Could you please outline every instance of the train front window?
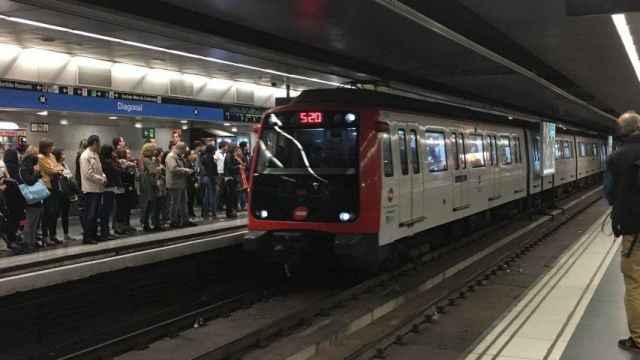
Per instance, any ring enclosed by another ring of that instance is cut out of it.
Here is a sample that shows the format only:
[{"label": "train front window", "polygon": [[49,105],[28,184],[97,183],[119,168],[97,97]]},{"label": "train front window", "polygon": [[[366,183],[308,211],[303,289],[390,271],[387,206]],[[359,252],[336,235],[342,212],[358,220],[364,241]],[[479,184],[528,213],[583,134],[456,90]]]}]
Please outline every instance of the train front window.
[{"label": "train front window", "polygon": [[256,170],[257,174],[301,174],[324,175],[355,174],[358,162],[357,144],[358,132],[356,127],[332,128],[313,127],[315,128],[267,128],[263,130],[259,145],[259,155]]}]

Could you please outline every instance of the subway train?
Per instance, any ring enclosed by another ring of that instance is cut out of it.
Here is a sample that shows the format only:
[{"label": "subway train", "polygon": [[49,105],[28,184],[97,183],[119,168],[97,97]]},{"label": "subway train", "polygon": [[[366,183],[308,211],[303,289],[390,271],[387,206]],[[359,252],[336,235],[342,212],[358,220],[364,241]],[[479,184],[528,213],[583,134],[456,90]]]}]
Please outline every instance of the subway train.
[{"label": "subway train", "polygon": [[578,133],[558,132],[556,144],[556,175],[541,178],[539,125],[459,109],[451,106],[438,106],[422,101],[372,91],[348,89],[307,90],[289,104],[275,108],[266,113],[257,131],[259,140],[252,158],[247,249],[286,263],[305,254],[313,256],[318,251],[329,250],[366,269],[375,269],[406,243],[441,245],[462,229],[473,229],[476,223],[529,207],[541,193],[564,192],[599,181],[604,167],[606,148],[605,139],[583,136]]}]

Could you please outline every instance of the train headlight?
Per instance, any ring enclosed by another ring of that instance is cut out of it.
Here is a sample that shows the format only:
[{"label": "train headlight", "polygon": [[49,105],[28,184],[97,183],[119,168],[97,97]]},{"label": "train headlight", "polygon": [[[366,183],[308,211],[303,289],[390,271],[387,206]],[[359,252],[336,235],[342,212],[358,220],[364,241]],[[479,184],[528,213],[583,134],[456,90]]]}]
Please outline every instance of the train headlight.
[{"label": "train headlight", "polygon": [[353,219],[354,217],[354,215],[348,212],[341,212],[338,217],[341,222],[347,222]]},{"label": "train headlight", "polygon": [[347,123],[349,124],[355,121],[356,119],[356,115],[352,113],[347,113],[344,118]]},{"label": "train headlight", "polygon": [[257,212],[258,217],[262,219],[264,219],[268,217],[268,211],[266,210],[261,210]]}]

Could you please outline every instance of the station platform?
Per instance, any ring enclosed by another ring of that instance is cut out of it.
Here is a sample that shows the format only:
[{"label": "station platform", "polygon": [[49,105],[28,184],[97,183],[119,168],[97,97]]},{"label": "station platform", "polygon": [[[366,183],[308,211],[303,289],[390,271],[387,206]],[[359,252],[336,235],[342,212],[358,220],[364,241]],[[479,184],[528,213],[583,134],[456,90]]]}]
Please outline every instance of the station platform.
[{"label": "station platform", "polygon": [[213,223],[175,230],[135,235],[93,245],[84,245],[80,240],[70,242],[62,246],[29,254],[0,258],[0,297],[81,279],[102,273],[153,263],[241,244],[246,232],[247,218],[244,214],[233,220],[220,220]]},{"label": "station platform", "polygon": [[632,354],[618,348],[617,341],[628,336],[626,317],[623,300],[624,288],[620,265],[620,254],[621,238],[616,239],[610,234],[609,211],[585,231],[579,240],[560,257],[553,267],[528,290],[480,339],[464,359],[469,360],[516,360],[520,359],[543,360],[606,360],[640,359],[640,354]]}]

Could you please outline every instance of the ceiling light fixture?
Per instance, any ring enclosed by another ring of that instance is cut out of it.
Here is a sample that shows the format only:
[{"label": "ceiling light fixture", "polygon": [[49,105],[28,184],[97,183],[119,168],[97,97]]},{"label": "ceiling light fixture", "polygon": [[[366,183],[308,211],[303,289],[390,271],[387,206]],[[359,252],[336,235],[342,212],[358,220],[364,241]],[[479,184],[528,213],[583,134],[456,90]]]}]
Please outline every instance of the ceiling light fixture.
[{"label": "ceiling light fixture", "polygon": [[233,132],[237,132],[239,130],[235,127],[234,127],[230,130]]},{"label": "ceiling light fixture", "polygon": [[112,120],[116,120],[119,118],[116,116],[109,116],[109,119]]},{"label": "ceiling light fixture", "polygon": [[14,122],[0,121],[0,129],[7,130],[15,130],[19,129],[19,128],[18,124]]},{"label": "ceiling light fixture", "polygon": [[640,61],[637,50],[635,46],[633,37],[630,30],[625,14],[615,14],[611,16],[628,56],[635,71],[637,77],[640,82]]},{"label": "ceiling light fixture", "polygon": [[231,123],[227,123],[229,122],[222,124],[225,126],[231,126]]},{"label": "ceiling light fixture", "polygon": [[342,86],[342,84],[334,82],[299,75],[291,74],[275,70],[263,68],[224,60],[195,54],[141,43],[84,31],[77,30],[26,19],[22,18],[0,15],[0,19],[16,23],[24,24],[56,31],[64,32],[96,39],[160,52],[201,60],[228,65],[250,70],[258,71],[290,78],[302,80],[334,86]]},{"label": "ceiling light fixture", "polygon": [[38,112],[35,114],[42,116],[48,116],[48,111],[46,110]]},{"label": "ceiling light fixture", "polygon": [[186,120],[181,120],[180,123],[184,124],[188,124],[188,121]]},{"label": "ceiling light fixture", "polygon": [[142,128],[142,124],[143,123],[137,122],[133,125],[137,128]]},{"label": "ceiling light fixture", "polygon": [[66,119],[61,119],[59,123],[61,124],[59,125],[69,125],[69,121]]}]

